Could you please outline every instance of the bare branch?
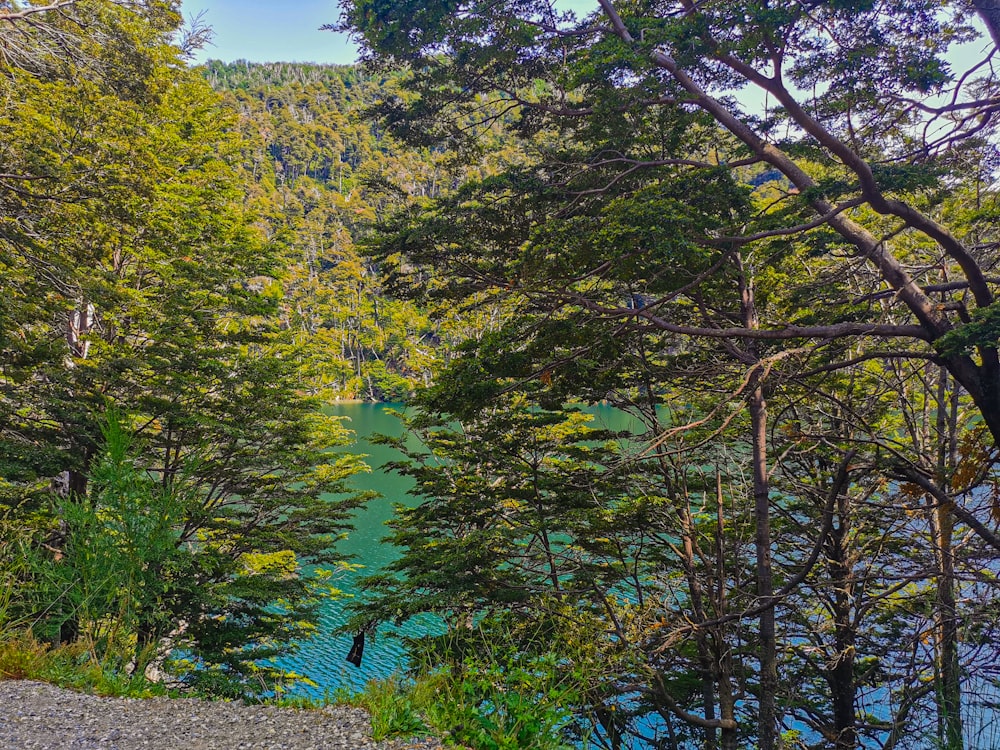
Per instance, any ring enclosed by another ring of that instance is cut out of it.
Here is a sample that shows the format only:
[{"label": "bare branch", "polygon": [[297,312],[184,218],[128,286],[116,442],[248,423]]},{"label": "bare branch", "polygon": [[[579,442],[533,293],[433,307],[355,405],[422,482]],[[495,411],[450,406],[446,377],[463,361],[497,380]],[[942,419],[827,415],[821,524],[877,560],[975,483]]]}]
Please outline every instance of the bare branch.
[{"label": "bare branch", "polygon": [[788,580],[781,589],[752,607],[737,613],[731,613],[714,619],[687,625],[682,631],[688,632],[716,627],[737,620],[754,618],[773,607],[796,590],[801,583],[806,579],[818,560],[827,537],[832,527],[834,507],[838,496],[846,491],[851,468],[850,464],[856,452],[852,450],[847,453],[842,460],[827,496],[823,516],[823,525],[810,555],[795,576]]},{"label": "bare branch", "polygon": [[62,0],[45,6],[32,6],[16,12],[12,11],[4,12],[0,12],[0,21],[12,22],[25,19],[36,14],[59,10],[75,4],[79,0]]},{"label": "bare branch", "polygon": [[862,205],[866,202],[864,198],[856,198],[837,205],[830,211],[809,222],[791,227],[760,232],[752,235],[706,238],[705,241],[712,244],[746,244],[765,239],[783,236],[787,236],[801,233],[825,224],[831,219],[849,209]]},{"label": "bare branch", "polygon": [[913,468],[904,466],[899,469],[901,475],[905,478],[918,486],[955,515],[960,520],[970,527],[980,538],[995,549],[1000,551],[1000,537],[981,522],[967,509],[959,503],[958,499],[951,497],[926,476]]},{"label": "bare branch", "polygon": [[[962,290],[970,288],[968,282],[963,280],[936,284],[924,285],[921,287],[927,294]],[[849,300],[841,300],[831,304],[856,304],[860,302],[872,301],[891,297],[896,294],[895,290],[882,290]],[[986,277],[987,283],[996,284],[1000,284],[1000,278],[994,277]]]},{"label": "bare branch", "polygon": [[856,365],[866,361],[894,359],[919,359],[940,364],[941,359],[935,352],[883,351],[875,351],[851,359],[833,363],[794,374],[795,378],[804,378],[827,372],[835,371]]},{"label": "bare branch", "polygon": [[618,307],[614,308],[606,307],[578,295],[571,295],[570,299],[592,311],[610,319],[640,319],[649,323],[646,327],[687,336],[723,339],[739,338],[767,340],[814,339],[828,340],[848,336],[867,336],[932,340],[927,331],[921,326],[850,322],[817,326],[800,326],[789,324],[780,328],[762,329],[751,329],[743,327],[715,328],[683,325],[672,323],[646,309]]},{"label": "bare branch", "polygon": [[32,181],[50,179],[48,176],[40,175],[30,175],[6,173],[0,173],[0,180],[9,180]]}]

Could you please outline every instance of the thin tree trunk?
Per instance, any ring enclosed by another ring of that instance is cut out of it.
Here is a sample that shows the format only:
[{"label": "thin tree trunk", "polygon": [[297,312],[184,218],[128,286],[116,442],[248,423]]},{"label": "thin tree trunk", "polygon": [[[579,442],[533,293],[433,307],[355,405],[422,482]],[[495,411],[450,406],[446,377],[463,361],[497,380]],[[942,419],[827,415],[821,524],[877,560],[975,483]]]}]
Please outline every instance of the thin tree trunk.
[{"label": "thin tree trunk", "polygon": [[[957,610],[955,588],[955,558],[953,546],[954,517],[948,504],[936,502],[932,512],[931,524],[938,567],[935,620],[937,652],[939,732],[943,750],[962,750],[964,746],[961,710],[962,703],[959,655],[959,620]],[[953,441],[950,436],[953,421],[948,419],[949,402],[947,384],[948,372],[940,367],[938,377],[937,410],[938,474],[942,483],[954,468],[951,464]]]},{"label": "thin tree trunk", "polygon": [[[754,390],[750,399],[750,410],[753,439],[753,475],[754,515],[756,527],[755,542],[757,577],[757,596],[765,601],[774,596],[774,591],[771,558],[771,536],[769,518],[769,485],[767,470],[766,426],[767,422],[766,405],[762,388],[759,384]],[[759,726],[758,747],[762,750],[773,750],[778,747],[776,697],[778,686],[775,611],[771,605],[762,611],[759,618],[759,661],[760,665]]]},{"label": "thin tree trunk", "polygon": [[[718,671],[718,701],[721,721],[723,725],[720,738],[720,750],[738,750],[738,736],[735,719],[736,703],[732,684],[733,668],[730,649],[721,625],[713,634],[715,660]],[[716,617],[722,617],[728,613],[725,555],[725,513],[721,474],[717,469],[716,474],[717,520],[716,537],[716,573],[718,582],[716,592]]]},{"label": "thin tree trunk", "polygon": [[[677,487],[673,477],[673,468],[667,458],[660,454],[657,460],[665,494],[670,497],[680,529],[681,546],[679,550],[689,592],[692,622],[705,623],[709,618],[705,602],[715,604],[715,617],[721,616],[724,605],[720,610],[718,596],[725,597],[724,555],[719,552],[717,577],[720,581],[718,593],[705,586],[699,572],[698,561],[705,559],[700,548],[696,526],[691,511],[691,500],[685,487]],[[658,709],[662,715],[673,715],[695,726],[702,726],[702,750],[718,750],[718,730],[735,736],[734,704],[730,684],[718,687],[720,694],[726,689],[731,703],[727,722],[717,719],[716,684],[724,675],[718,659],[722,653],[728,659],[728,651],[720,652],[716,646],[724,640],[718,636],[720,628],[710,632],[699,628],[694,636],[698,653],[698,667],[701,679],[703,721],[692,721],[692,717],[678,711],[672,701],[665,701]],[[659,435],[663,429],[657,410],[656,388],[648,376],[650,371],[644,346],[640,346],[639,353],[644,365],[645,378],[641,392],[645,398],[637,403],[647,424]],[[719,513],[723,510],[721,488],[721,475],[717,474]],[[720,535],[722,530],[720,517]]]},{"label": "thin tree trunk", "polygon": [[962,704],[958,641],[959,631],[954,583],[954,552],[952,542],[954,520],[948,508],[939,505],[935,508],[936,522],[936,544],[939,561],[936,604],[936,625],[938,645],[939,701],[938,709],[941,716],[943,749],[948,750],[964,750],[961,710]]},{"label": "thin tree trunk", "polygon": [[826,676],[830,687],[834,722],[834,747],[838,750],[854,750],[857,746],[857,733],[855,709],[856,683],[854,674],[856,633],[852,618],[854,594],[854,585],[849,545],[849,537],[851,525],[851,503],[845,488],[836,501],[838,523],[832,527],[827,544],[828,567],[834,592],[835,661]]},{"label": "thin tree trunk", "polygon": [[[767,408],[759,371],[755,374],[749,400],[752,438],[752,463],[755,533],[757,597],[765,602],[773,598],[774,590],[771,556],[771,533],[769,515],[769,480],[767,470]],[[775,750],[778,746],[776,698],[778,685],[775,613],[773,603],[759,615],[759,694],[758,705],[759,715],[758,744],[759,750]],[[737,258],[740,276],[741,307],[745,326],[751,330],[759,328],[759,321],[755,305],[753,285],[745,275],[741,259]]]}]

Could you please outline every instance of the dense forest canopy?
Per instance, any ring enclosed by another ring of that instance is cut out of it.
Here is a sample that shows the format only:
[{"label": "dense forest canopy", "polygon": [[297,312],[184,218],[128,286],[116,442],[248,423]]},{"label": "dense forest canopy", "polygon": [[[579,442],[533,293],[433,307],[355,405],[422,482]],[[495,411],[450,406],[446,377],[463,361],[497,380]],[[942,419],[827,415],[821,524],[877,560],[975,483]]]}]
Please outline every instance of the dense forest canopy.
[{"label": "dense forest canopy", "polygon": [[[532,662],[525,668],[574,675],[576,713],[608,748],[651,739],[671,747],[975,747],[989,745],[997,715],[979,698],[995,686],[996,462],[1000,422],[1000,360],[996,325],[996,53],[988,4],[923,2],[596,2],[591,13],[578,16],[548,2],[404,3],[354,0],[338,27],[354,32],[371,69],[403,71],[407,95],[387,97],[378,107],[384,127],[413,143],[458,148],[499,127],[522,140],[527,158],[439,199],[421,202],[381,224],[374,250],[414,300],[494,298],[508,305],[501,328],[470,343],[418,400],[423,411],[411,423],[426,444],[403,468],[416,477],[423,504],[400,515],[393,537],[404,553],[391,574],[371,579],[373,610],[388,620],[431,609],[449,619],[451,641],[426,642],[427,665],[451,665],[459,641],[473,653],[498,636],[514,640],[518,659],[543,659],[551,642],[565,662]],[[600,450],[566,404],[603,400],[629,410],[642,426]],[[573,633],[601,633],[596,646]]]},{"label": "dense forest canopy", "polygon": [[[354,603],[356,631],[433,612],[447,627],[409,643],[414,683],[453,705],[450,737],[477,747],[691,747],[972,748],[997,744],[1000,376],[998,214],[994,3],[980,2],[598,2],[582,17],[538,1],[353,0],[340,24],[362,42],[364,66],[185,62],[204,32],[182,29],[176,1],[70,0],[57,3],[0,3],[0,400],[0,578],[0,637],[18,625],[129,672],[151,664],[208,693],[248,696],[274,691],[292,678],[270,661],[316,630],[318,604],[334,594],[335,544],[356,504],[343,482],[362,465],[337,451],[349,435],[322,407],[337,398],[409,401],[399,471],[415,479],[413,505],[399,508],[388,533],[401,555]],[[587,408],[601,402],[629,416],[620,430],[595,424]]]},{"label": "dense forest canopy", "polygon": [[392,88],[395,76],[374,76],[356,67],[220,64],[192,70],[185,61],[204,30],[180,28],[179,2],[81,1],[0,6],[0,116],[6,136],[0,149],[0,544],[6,585],[15,593],[0,622],[29,623],[38,638],[87,645],[95,657],[160,668],[165,655],[178,656],[170,668],[190,685],[213,693],[254,695],[281,688],[291,677],[269,660],[316,631],[319,605],[337,592],[330,579],[344,562],[332,549],[355,503],[342,481],[364,465],[332,450],[348,441],[348,430],[321,410],[334,399],[399,399],[430,380],[438,362],[469,324],[450,307],[426,307],[385,297],[375,265],[354,244],[369,223],[410,196],[438,195],[466,175],[490,170],[491,157],[456,166],[441,150],[405,148],[360,113]]},{"label": "dense forest canopy", "polygon": [[[342,480],[361,465],[330,450],[348,440],[346,431],[305,388],[278,291],[287,273],[285,250],[245,175],[239,117],[184,60],[184,50],[176,46],[177,3],[114,3],[97,0],[44,9],[20,5],[0,15],[6,55],[0,63],[0,117],[5,135],[0,153],[0,337],[0,509],[4,581],[18,592],[4,612],[4,622],[29,623],[40,638],[89,644],[94,656],[129,653],[140,663],[162,657],[163,637],[183,646],[189,681],[237,694],[271,689],[282,680],[282,671],[257,661],[287,651],[291,640],[315,631],[317,604],[332,591],[327,577],[341,563],[331,549],[354,501],[344,499]],[[306,566],[316,566],[321,575],[303,575]]]}]

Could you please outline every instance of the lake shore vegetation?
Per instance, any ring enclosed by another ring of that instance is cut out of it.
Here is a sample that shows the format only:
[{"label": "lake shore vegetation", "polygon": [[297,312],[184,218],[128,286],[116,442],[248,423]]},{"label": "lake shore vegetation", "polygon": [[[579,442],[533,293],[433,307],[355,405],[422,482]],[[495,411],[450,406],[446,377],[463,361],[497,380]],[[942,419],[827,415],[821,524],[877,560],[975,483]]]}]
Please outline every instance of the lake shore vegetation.
[{"label": "lake shore vegetation", "polygon": [[[370,578],[371,603],[361,611],[392,620],[429,610],[443,618],[453,643],[502,615],[510,634],[552,623],[545,636],[517,642],[523,656],[552,642],[555,665],[578,687],[574,715],[602,747],[974,747],[990,745],[996,731],[994,639],[997,439],[1000,435],[1000,348],[994,327],[996,246],[991,216],[995,202],[995,19],[982,4],[616,2],[603,0],[581,15],[543,2],[398,3],[354,0],[338,28],[355,32],[371,69],[403,71],[408,95],[386,98],[377,108],[387,129],[403,138],[460,152],[497,129],[522,140],[520,159],[441,198],[418,201],[380,224],[371,249],[409,299],[504,305],[499,325],[466,343],[415,402],[410,428],[421,444],[400,468],[416,478],[416,508],[401,508],[391,536],[403,555],[385,574]],[[611,403],[633,415],[637,425],[602,451],[573,431],[573,404]],[[454,670],[455,648],[427,636],[433,670]],[[564,646],[576,631],[600,653],[592,663]]]}]

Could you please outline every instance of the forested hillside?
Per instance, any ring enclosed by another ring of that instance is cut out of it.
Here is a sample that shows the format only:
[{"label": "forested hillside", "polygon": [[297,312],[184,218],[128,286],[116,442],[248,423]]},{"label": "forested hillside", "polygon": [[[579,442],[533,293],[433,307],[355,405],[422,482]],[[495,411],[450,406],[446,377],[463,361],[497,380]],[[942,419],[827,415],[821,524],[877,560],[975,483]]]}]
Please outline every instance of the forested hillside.
[{"label": "forested hillside", "polygon": [[399,400],[419,385],[428,385],[437,364],[466,333],[451,307],[420,306],[384,295],[378,269],[359,244],[377,220],[387,217],[389,210],[415,199],[438,197],[472,174],[480,174],[498,161],[500,139],[494,137],[489,154],[472,163],[456,160],[446,146],[426,147],[406,145],[390,135],[367,113],[379,101],[399,95],[399,76],[367,73],[359,66],[321,66],[305,64],[224,64],[212,61],[203,70],[205,77],[239,115],[239,130],[244,140],[243,175],[252,185],[256,206],[266,218],[268,234],[283,246],[285,272],[281,283],[283,324],[293,333],[307,388],[327,398]]}]

